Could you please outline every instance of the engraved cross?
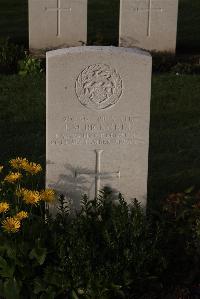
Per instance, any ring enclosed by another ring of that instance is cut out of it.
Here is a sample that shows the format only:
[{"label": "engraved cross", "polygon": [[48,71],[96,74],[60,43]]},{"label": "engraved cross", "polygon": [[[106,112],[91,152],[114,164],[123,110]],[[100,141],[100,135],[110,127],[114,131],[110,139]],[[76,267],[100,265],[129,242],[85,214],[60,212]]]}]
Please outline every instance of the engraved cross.
[{"label": "engraved cross", "polygon": [[120,178],[120,171],[114,172],[101,172],[101,156],[103,152],[104,151],[100,149],[96,149],[98,150],[95,150],[96,158],[96,163],[95,172],[81,173],[79,173],[75,172],[75,177],[77,177],[79,175],[83,175],[94,176],[95,178],[95,197],[97,197],[101,188],[101,178],[112,178],[117,177],[115,178]]},{"label": "engraved cross", "polygon": [[56,0],[56,4],[57,3],[55,8],[53,8],[45,7],[45,11],[56,11],[57,13],[57,31],[56,35],[59,36],[61,33],[60,26],[61,28],[61,12],[63,11],[67,11],[71,12],[72,9],[70,8],[62,8],[61,5],[61,0]]},{"label": "engraved cross", "polygon": [[148,12],[148,19],[147,23],[148,21],[147,28],[147,36],[150,36],[151,32],[151,25],[152,11],[157,11],[161,13],[163,12],[163,8],[153,8],[152,3],[152,1],[155,1],[153,0],[148,0],[148,7],[146,8],[138,8],[140,7],[134,8],[134,11],[139,12]]}]

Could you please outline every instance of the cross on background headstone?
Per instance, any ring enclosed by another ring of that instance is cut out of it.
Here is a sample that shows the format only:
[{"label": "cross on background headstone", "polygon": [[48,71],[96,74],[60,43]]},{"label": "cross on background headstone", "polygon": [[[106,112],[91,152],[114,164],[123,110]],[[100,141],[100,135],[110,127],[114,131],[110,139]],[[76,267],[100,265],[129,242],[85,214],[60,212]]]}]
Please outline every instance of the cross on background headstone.
[{"label": "cross on background headstone", "polygon": [[96,158],[96,163],[95,172],[80,173],[76,172],[75,173],[75,177],[77,177],[79,175],[85,175],[94,176],[95,178],[95,197],[97,197],[101,188],[101,178],[112,178],[117,177],[115,178],[120,178],[120,171],[114,172],[101,172],[101,156],[103,152],[104,151],[100,149],[96,149],[98,150],[95,150]]},{"label": "cross on background headstone", "polygon": [[72,9],[70,8],[63,8],[61,7],[61,3],[60,1],[62,0],[57,0],[57,7],[53,8],[51,8],[45,7],[45,10],[48,11],[56,11],[57,13],[57,34],[55,35],[59,36],[61,34],[60,29],[61,25],[60,27],[61,15],[61,11],[67,11],[71,12]]},{"label": "cross on background headstone", "polygon": [[153,0],[148,0],[148,7],[146,8],[138,8],[140,7],[134,8],[134,11],[141,12],[148,12],[148,19],[147,32],[147,36],[150,36],[151,32],[151,17],[152,11],[157,11],[162,13],[163,11],[163,9],[161,8],[153,8],[152,5],[152,1],[155,1]]}]

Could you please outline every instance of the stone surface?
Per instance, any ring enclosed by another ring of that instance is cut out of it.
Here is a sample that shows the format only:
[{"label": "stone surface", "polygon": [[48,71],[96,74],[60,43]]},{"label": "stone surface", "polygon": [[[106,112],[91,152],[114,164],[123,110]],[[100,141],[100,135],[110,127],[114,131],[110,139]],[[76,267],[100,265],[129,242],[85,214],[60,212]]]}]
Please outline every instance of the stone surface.
[{"label": "stone surface", "polygon": [[120,46],[129,47],[137,47],[149,50],[164,51],[171,52],[175,52],[176,48],[177,21],[178,15],[178,0],[121,0],[120,15],[120,23],[119,42]]},{"label": "stone surface", "polygon": [[78,46],[86,44],[87,38],[87,0],[29,0],[29,45],[30,51],[34,52],[41,49],[52,49],[60,47]]},{"label": "stone surface", "polygon": [[147,187],[148,159],[151,80],[151,56],[146,52],[136,49],[130,49],[110,47],[78,47],[51,51],[47,53],[47,122],[46,155],[47,160],[46,181],[47,187],[51,187],[73,199],[77,206],[83,193],[88,194],[92,200],[104,186],[110,186],[113,190],[122,192],[128,202],[135,197],[145,205],[146,201]]}]

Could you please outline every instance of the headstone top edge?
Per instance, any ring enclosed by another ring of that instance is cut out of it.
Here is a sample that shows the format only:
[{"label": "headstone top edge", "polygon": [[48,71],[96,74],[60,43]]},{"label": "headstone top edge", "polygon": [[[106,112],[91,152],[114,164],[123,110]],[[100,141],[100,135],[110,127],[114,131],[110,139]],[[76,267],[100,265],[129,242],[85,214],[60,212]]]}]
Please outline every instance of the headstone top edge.
[{"label": "headstone top edge", "polygon": [[[180,1],[178,0],[155,0],[153,1],[165,2],[163,3],[167,2],[170,2],[175,3]],[[121,1],[132,2],[130,3],[134,2],[138,2],[138,0],[123,0]],[[146,0],[142,0],[144,1]]]},{"label": "headstone top edge", "polygon": [[119,53],[138,54],[150,58],[152,57],[150,53],[142,49],[138,48],[129,48],[110,46],[81,46],[79,47],[73,47],[58,49],[46,52],[46,56],[47,60],[49,58],[67,54],[73,54],[77,53],[78,54],[90,52],[95,52],[97,53],[103,51],[108,53],[111,52],[121,54]]},{"label": "headstone top edge", "polygon": [[[73,0],[73,2],[78,3],[87,3],[88,0]],[[41,0],[28,0],[28,2],[41,2]],[[47,1],[45,0],[44,0],[42,1]]]}]

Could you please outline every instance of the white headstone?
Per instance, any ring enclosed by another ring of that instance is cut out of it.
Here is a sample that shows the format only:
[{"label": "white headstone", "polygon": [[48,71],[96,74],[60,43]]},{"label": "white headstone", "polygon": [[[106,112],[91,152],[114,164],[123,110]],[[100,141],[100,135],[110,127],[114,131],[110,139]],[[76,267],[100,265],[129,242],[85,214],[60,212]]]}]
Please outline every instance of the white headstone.
[{"label": "white headstone", "polygon": [[29,45],[30,51],[34,51],[46,49],[52,49],[60,47],[78,46],[86,44],[87,38],[87,0],[29,0]]},{"label": "white headstone", "polygon": [[176,48],[177,21],[178,15],[178,0],[121,0],[120,15],[120,21],[119,44],[120,46],[129,47],[137,47],[149,50],[175,52]]},{"label": "white headstone", "polygon": [[47,160],[46,185],[52,188],[74,200],[76,204],[80,201],[81,195],[86,194],[92,199],[96,196],[103,187],[108,186],[114,190],[122,193],[127,201],[136,198],[145,205],[146,201],[147,187],[148,159],[151,79],[151,67],[152,63],[151,56],[146,52],[136,49],[130,49],[110,47],[78,47],[51,51],[47,53],[47,122],[46,155]]}]

